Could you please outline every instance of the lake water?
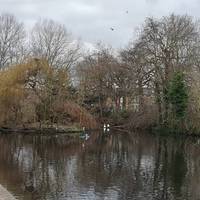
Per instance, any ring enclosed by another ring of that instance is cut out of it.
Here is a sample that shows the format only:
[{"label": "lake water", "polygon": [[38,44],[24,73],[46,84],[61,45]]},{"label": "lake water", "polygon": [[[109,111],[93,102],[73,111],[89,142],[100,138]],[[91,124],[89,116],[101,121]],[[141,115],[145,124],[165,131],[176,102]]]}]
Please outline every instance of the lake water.
[{"label": "lake water", "polygon": [[191,138],[156,136],[140,133],[123,134],[115,133],[108,135],[94,133],[95,137],[91,137],[88,141],[82,141],[72,140],[65,136],[54,137],[44,136],[0,135],[0,183],[10,191],[20,200],[105,200],[130,200],[134,199],[143,200],[163,200],[168,199],[173,200],[196,200],[200,199],[200,143],[197,139]]}]

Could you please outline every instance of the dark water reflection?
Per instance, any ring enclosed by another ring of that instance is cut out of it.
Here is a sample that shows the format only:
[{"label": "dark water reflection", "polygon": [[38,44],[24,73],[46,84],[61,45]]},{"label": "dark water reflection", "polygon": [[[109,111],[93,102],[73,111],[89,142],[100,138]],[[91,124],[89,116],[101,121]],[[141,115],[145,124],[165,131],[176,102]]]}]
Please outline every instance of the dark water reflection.
[{"label": "dark water reflection", "polygon": [[83,145],[81,141],[70,141],[66,136],[56,137],[41,136],[5,135],[0,136],[0,183],[6,187],[19,199],[30,200],[40,199],[43,200],[66,200],[70,199],[79,200],[89,199],[94,200],[110,199],[116,200],[139,199],[158,199],[162,200],[167,199],[174,199],[178,200],[191,199],[195,200],[200,199],[200,146],[197,139],[190,139],[167,137],[158,137],[147,134],[122,135],[114,133],[108,137],[100,136],[98,138]]}]

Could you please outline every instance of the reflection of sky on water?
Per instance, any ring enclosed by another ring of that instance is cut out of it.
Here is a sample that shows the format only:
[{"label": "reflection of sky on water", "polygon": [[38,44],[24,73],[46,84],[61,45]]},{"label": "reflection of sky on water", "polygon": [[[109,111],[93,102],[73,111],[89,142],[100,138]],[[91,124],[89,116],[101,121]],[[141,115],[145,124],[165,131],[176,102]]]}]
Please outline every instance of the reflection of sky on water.
[{"label": "reflection of sky on water", "polygon": [[[16,194],[19,200],[23,199],[27,200],[36,199],[63,200],[74,199],[80,200],[93,199],[97,200],[106,199],[116,200],[135,199],[171,199],[196,199],[200,198],[199,182],[200,180],[200,169],[198,156],[200,152],[200,148],[196,142],[183,139],[156,137],[149,135],[136,135],[133,137],[115,134],[94,140],[94,143],[82,148],[80,143],[76,143],[70,144],[68,140],[56,138],[43,139],[42,137],[30,136],[23,137],[17,136],[0,136],[0,183],[8,187],[9,190]],[[24,185],[28,186],[32,186],[34,191],[27,191]]]}]

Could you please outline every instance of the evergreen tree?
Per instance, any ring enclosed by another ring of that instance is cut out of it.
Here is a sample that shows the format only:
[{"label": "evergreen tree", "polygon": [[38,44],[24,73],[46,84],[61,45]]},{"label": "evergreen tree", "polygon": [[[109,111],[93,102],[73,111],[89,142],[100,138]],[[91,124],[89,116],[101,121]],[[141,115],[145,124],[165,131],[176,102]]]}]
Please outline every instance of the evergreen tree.
[{"label": "evergreen tree", "polygon": [[168,93],[169,101],[172,107],[172,112],[174,117],[179,121],[183,119],[184,119],[187,107],[188,102],[188,98],[187,89],[185,85],[184,78],[184,76],[182,72],[175,72],[169,85]]}]

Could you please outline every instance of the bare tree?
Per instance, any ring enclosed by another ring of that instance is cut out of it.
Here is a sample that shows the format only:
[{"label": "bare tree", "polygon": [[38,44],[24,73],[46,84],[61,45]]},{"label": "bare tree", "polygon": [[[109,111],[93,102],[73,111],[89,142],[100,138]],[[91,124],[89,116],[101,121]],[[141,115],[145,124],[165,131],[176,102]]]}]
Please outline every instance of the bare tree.
[{"label": "bare tree", "polygon": [[168,84],[172,76],[175,71],[180,70],[185,72],[191,70],[195,64],[195,61],[199,54],[199,46],[198,48],[199,35],[196,24],[193,21],[191,17],[185,16],[177,16],[172,14],[159,20],[152,18],[148,18],[145,23],[139,39],[142,44],[145,57],[147,61],[154,69],[154,82],[155,92],[156,98],[160,112],[161,119],[163,116],[163,122],[167,121],[169,109],[169,106],[167,98],[167,90]]},{"label": "bare tree", "polygon": [[31,36],[31,51],[34,57],[43,58],[44,58],[48,61],[50,65],[56,68],[61,68],[70,69],[80,56],[79,52],[80,48],[79,44],[76,43],[78,42],[73,41],[70,33],[68,33],[64,25],[55,22],[51,20],[44,20],[36,23],[32,31]]},{"label": "bare tree", "polygon": [[[140,42],[136,42],[134,43],[130,43],[130,45],[125,49],[120,52],[121,60],[122,58],[122,63],[124,64],[126,72],[127,84],[128,82],[129,86],[127,89],[129,94],[132,94],[137,100],[138,98],[139,109],[141,112],[144,108],[144,93],[148,90],[150,93],[152,86],[151,81],[153,74],[153,70],[154,70],[151,65],[147,62],[145,52],[143,48],[143,44]],[[146,91],[143,90],[146,89]]]},{"label": "bare tree", "polygon": [[23,23],[18,22],[16,18],[12,15],[8,14],[2,14],[0,17],[0,69],[2,69],[10,65],[15,64],[20,62],[24,55],[25,49],[24,45],[25,41],[25,32]]},{"label": "bare tree", "polygon": [[[123,73],[119,64],[116,57],[112,54],[112,50],[106,47],[99,47],[98,51],[86,56],[79,64],[77,68],[77,74],[79,82],[79,92],[85,105],[91,108],[102,117],[104,112],[108,109],[107,103],[108,99],[114,103],[114,101],[117,105],[117,99],[122,91],[122,84],[123,80],[122,75]],[[115,91],[117,87],[118,91]]]}]

